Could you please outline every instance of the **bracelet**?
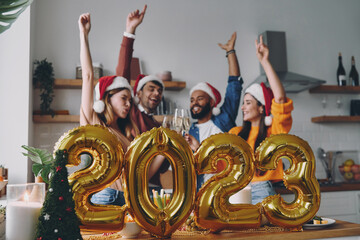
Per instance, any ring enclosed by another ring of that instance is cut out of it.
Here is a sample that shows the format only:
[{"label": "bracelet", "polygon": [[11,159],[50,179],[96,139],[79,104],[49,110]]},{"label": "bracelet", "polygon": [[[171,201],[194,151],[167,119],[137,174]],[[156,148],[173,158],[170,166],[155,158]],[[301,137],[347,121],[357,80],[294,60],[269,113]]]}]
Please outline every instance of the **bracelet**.
[{"label": "bracelet", "polygon": [[226,56],[227,58],[229,54],[231,54],[235,53],[235,50],[234,49],[226,52]]}]

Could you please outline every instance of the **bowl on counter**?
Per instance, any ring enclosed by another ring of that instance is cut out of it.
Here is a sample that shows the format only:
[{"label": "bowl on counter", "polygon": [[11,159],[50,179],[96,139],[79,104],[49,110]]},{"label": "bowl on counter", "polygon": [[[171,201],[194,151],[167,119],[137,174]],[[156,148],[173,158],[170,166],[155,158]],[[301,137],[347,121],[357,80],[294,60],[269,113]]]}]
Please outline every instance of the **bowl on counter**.
[{"label": "bowl on counter", "polygon": [[349,159],[339,166],[339,171],[345,182],[360,182],[360,164],[356,164],[353,160]]}]

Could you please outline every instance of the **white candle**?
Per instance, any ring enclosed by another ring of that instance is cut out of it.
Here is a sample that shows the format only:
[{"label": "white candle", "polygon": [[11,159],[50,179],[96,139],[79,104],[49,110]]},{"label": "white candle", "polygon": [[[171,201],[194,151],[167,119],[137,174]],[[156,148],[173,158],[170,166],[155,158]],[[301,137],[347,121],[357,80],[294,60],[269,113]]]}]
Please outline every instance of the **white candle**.
[{"label": "white candle", "polygon": [[234,194],[229,198],[229,202],[232,204],[250,204],[252,203],[251,186],[249,185],[247,186],[238,192]]},{"label": "white candle", "polygon": [[29,239],[30,240],[34,239],[35,231],[36,231],[36,227],[42,206],[43,205],[39,202],[14,201],[7,204],[6,211],[6,240],[25,240]]}]

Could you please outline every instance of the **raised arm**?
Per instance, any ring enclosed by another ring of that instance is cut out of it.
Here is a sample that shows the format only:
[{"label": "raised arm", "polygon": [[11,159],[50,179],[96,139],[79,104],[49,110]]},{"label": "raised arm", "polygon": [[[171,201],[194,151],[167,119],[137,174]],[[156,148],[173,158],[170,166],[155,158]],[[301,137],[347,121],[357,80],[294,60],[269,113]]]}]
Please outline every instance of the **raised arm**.
[{"label": "raised arm", "polygon": [[220,43],[218,44],[220,47],[226,51],[226,55],[228,59],[229,69],[229,76],[240,76],[240,70],[239,66],[238,61],[234,47],[235,47],[236,37],[237,37],[236,32],[234,32],[231,37],[226,44],[222,44]]},{"label": "raised arm", "polygon": [[256,38],[255,42],[256,50],[256,54],[265,72],[270,85],[270,87],[272,90],[274,95],[274,99],[276,103],[285,103],[286,101],[286,94],[283,86],[281,82],[271,64],[268,58],[269,54],[269,50],[267,46],[263,43],[263,37],[264,36],[260,35],[260,44]]},{"label": "raised arm", "polygon": [[145,13],[146,13],[147,5],[145,5],[143,11],[141,12],[138,10],[132,12],[128,14],[126,24],[126,28],[125,35],[122,42],[118,59],[118,64],[116,68],[116,75],[124,77],[129,80],[130,76],[130,70],[133,48],[133,43],[134,41],[136,28],[142,23]]},{"label": "raised arm", "polygon": [[[90,13],[85,13],[80,16],[78,21],[80,34],[80,59],[82,71],[82,87],[81,104],[81,108],[86,118],[90,119],[93,111],[92,106],[93,108],[93,85],[94,87],[93,78],[93,72],[92,59],[90,53],[88,37],[91,28]],[[85,119],[80,119],[80,125],[86,124]]]}]

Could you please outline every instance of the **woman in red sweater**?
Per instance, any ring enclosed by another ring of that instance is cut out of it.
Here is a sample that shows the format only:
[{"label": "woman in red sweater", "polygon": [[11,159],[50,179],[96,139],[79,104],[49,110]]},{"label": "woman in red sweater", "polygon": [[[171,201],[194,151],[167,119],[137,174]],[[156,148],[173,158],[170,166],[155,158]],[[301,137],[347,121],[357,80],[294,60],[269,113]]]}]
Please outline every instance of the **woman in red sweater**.
[{"label": "woman in red sweater", "polygon": [[[255,39],[256,54],[265,72],[271,88],[267,88],[264,84],[253,84],[245,90],[243,104],[241,108],[243,112],[243,127],[233,127],[229,132],[240,136],[248,142],[251,147],[255,150],[265,138],[273,134],[287,133],[291,130],[292,122],[291,112],[293,109],[293,103],[291,99],[287,98],[282,84],[271,64],[268,58],[269,54],[269,49],[263,42],[262,36],[260,36],[260,43]],[[283,166],[280,160],[277,168],[266,172],[256,171],[251,184],[252,188],[252,203],[255,204],[262,201],[265,197],[276,194],[271,183],[281,181],[283,176]]]}]

